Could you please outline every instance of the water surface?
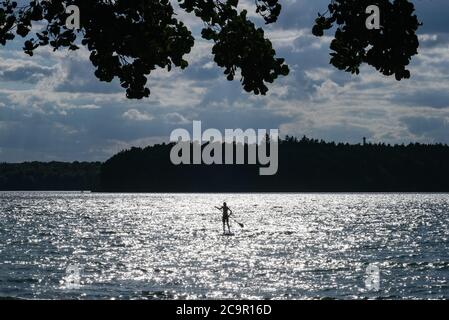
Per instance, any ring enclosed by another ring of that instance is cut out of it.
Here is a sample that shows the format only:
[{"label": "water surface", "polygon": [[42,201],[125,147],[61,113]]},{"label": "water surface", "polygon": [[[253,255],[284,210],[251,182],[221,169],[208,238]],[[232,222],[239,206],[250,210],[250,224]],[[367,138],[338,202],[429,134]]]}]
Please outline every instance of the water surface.
[{"label": "water surface", "polygon": [[[449,298],[449,220],[449,194],[114,194],[14,192],[2,192],[0,196],[0,298],[50,299],[179,299],[246,298],[278,299]],[[235,212],[237,219],[245,224],[244,230],[233,222],[234,236],[223,236],[220,213],[214,208],[225,200]],[[365,285],[368,266],[379,268],[379,291]]]}]

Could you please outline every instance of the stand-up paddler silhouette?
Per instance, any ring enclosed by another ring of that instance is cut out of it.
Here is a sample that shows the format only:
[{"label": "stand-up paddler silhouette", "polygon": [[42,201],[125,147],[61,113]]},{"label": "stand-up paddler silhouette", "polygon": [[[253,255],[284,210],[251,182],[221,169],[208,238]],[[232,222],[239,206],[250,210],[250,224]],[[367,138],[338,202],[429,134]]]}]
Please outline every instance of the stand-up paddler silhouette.
[{"label": "stand-up paddler silhouette", "polygon": [[227,224],[228,232],[231,233],[229,221],[230,216],[233,214],[232,210],[227,206],[226,202],[224,202],[222,207],[216,207],[218,210],[222,211],[222,218],[223,228],[223,232],[226,233],[226,226]]}]

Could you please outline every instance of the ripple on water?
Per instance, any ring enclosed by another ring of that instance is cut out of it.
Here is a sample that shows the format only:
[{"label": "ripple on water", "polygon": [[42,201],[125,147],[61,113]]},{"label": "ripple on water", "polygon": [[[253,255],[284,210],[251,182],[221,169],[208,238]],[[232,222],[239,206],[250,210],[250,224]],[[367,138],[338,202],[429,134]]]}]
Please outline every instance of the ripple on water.
[{"label": "ripple on water", "polygon": [[[448,298],[449,255],[449,195],[443,194],[173,194],[92,194],[70,193],[6,192],[0,194],[0,299],[40,298],[109,299],[201,299],[206,298],[271,299]],[[223,236],[220,215],[213,207],[226,199],[236,213],[236,218],[245,224],[244,230],[232,222],[233,236]],[[366,270],[369,265],[377,265],[380,271],[379,291],[368,291],[365,286]],[[79,269],[79,276],[67,274]]]}]

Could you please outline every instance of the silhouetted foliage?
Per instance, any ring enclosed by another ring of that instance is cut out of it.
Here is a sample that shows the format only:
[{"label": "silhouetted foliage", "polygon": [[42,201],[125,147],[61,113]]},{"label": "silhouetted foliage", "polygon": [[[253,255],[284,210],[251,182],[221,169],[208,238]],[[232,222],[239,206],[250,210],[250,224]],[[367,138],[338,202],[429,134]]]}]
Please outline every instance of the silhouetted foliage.
[{"label": "silhouetted foliage", "polygon": [[[0,2],[0,41],[2,45],[18,36],[24,38],[24,51],[31,56],[38,47],[49,46],[55,50],[63,48],[76,51],[82,44],[90,51],[90,59],[95,68],[95,75],[99,80],[109,82],[118,78],[129,99],[141,99],[150,95],[150,90],[147,86],[147,76],[157,68],[165,68],[169,71],[174,67],[185,69],[189,64],[184,58],[194,45],[194,39],[189,29],[177,17],[169,0],[54,0],[28,1],[29,5],[21,6],[15,1],[6,0]],[[331,44],[332,54],[331,63],[340,69],[358,74],[361,63],[368,63],[387,76],[394,74],[398,80],[410,77],[409,71],[405,68],[413,55],[417,53],[418,41],[416,33],[419,23],[413,14],[414,6],[407,0],[332,0],[329,6],[329,17],[319,16],[313,29],[315,35],[322,36],[325,30],[337,26],[335,37]],[[244,90],[257,94],[267,94],[267,83],[271,83],[281,75],[286,76],[290,71],[283,58],[277,58],[271,42],[265,36],[264,31],[248,19],[246,10],[237,9],[238,0],[178,0],[180,7],[203,21],[202,38],[215,42],[212,51],[215,62],[223,68],[227,79],[231,81],[239,73]],[[275,23],[282,9],[278,0],[255,0],[256,13],[268,24]],[[382,30],[369,30],[365,28],[366,6],[377,4],[381,8]],[[69,30],[65,24],[69,15],[64,8],[70,5],[79,6],[81,13],[81,30]],[[44,28],[33,28],[37,23]]]},{"label": "silhouetted foliage", "polygon": [[72,163],[52,162],[48,163],[32,162],[17,164],[0,164],[0,190],[35,190],[70,191],[91,190],[98,188],[100,168],[101,163],[97,162],[96,163],[76,162]]},{"label": "silhouetted foliage", "polygon": [[[330,46],[331,56],[330,63],[340,70],[358,74],[360,65],[366,63],[374,67],[380,72],[387,76],[394,75],[398,81],[404,78],[410,78],[410,71],[405,68],[410,62],[412,56],[418,53],[419,42],[416,33],[420,24],[417,17],[414,13],[414,5],[410,1],[404,0],[332,0],[328,7],[327,14],[319,14],[312,31],[315,36],[324,36],[324,31],[336,26],[335,34]],[[369,5],[377,5],[380,10],[381,29],[377,30],[368,30],[365,25],[368,14],[364,12]]]},{"label": "silhouetted foliage", "polygon": [[171,144],[165,144],[144,148],[134,148],[119,153],[104,163],[101,170],[101,190],[115,192],[123,191],[136,192],[275,192],[328,191],[352,191],[356,192],[367,191],[449,191],[449,146],[440,144],[433,145],[415,144],[393,146],[382,144],[355,145],[330,143],[306,138],[299,139],[289,136],[279,142],[279,172],[273,176],[259,176],[259,165],[253,165],[172,165],[170,159]]},{"label": "silhouetted foliage", "polygon": [[[190,31],[177,17],[169,0],[88,0],[68,0],[30,1],[28,6],[18,6],[16,1],[7,0],[0,3],[0,43],[4,44],[18,35],[25,38],[24,51],[31,56],[38,47],[50,45],[55,51],[61,48],[77,50],[81,42],[90,52],[90,60],[96,69],[95,74],[99,80],[109,82],[118,77],[128,97],[138,99],[150,96],[150,91],[147,85],[147,76],[157,68],[167,68],[169,72],[173,66],[185,69],[189,63],[184,59],[184,55],[190,52],[194,44],[194,39]],[[247,17],[247,11],[237,11],[238,0],[179,0],[180,7],[188,12],[192,12],[206,24],[201,34],[205,39],[213,40],[215,44],[212,50],[217,64],[225,69],[228,80],[232,80],[239,69],[244,90],[258,94],[265,94],[268,90],[265,83],[271,83],[280,75],[286,75],[290,72],[283,59],[277,57],[270,41],[265,38],[263,29],[257,28]],[[256,0],[257,11],[267,23],[275,22],[282,8],[277,0]],[[65,24],[68,17],[65,8],[70,5],[77,5],[81,13],[81,31],[68,29]],[[44,24],[44,29],[32,35],[32,26],[38,22]]]}]

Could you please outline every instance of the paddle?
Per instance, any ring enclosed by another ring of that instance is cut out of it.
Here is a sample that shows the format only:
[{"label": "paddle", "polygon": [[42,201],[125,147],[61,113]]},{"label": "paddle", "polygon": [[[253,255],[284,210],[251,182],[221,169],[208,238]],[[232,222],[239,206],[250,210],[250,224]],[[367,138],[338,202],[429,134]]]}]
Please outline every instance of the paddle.
[{"label": "paddle", "polygon": [[241,228],[244,228],[244,224],[239,222],[234,219],[232,220],[237,223]]}]

